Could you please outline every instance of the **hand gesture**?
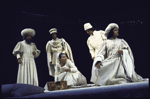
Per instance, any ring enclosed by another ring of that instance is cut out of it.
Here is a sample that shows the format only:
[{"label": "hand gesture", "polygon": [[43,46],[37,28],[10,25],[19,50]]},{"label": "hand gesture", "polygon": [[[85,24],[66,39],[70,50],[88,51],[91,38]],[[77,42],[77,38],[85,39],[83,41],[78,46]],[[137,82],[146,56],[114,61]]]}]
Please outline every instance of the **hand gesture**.
[{"label": "hand gesture", "polygon": [[66,72],[70,72],[70,69],[65,69]]},{"label": "hand gesture", "polygon": [[98,62],[96,65],[97,68],[100,69],[100,65],[102,65],[103,66],[101,62]]},{"label": "hand gesture", "polygon": [[22,61],[20,57],[18,60],[19,65],[20,64],[22,64]]},{"label": "hand gesture", "polygon": [[50,66],[54,66],[51,61],[49,64]]},{"label": "hand gesture", "polygon": [[123,52],[122,50],[118,50],[118,52],[120,55],[124,53]]},{"label": "hand gesture", "polygon": [[93,61],[95,58],[96,57],[93,57]]},{"label": "hand gesture", "polygon": [[36,55],[36,52],[34,50],[33,55]]}]

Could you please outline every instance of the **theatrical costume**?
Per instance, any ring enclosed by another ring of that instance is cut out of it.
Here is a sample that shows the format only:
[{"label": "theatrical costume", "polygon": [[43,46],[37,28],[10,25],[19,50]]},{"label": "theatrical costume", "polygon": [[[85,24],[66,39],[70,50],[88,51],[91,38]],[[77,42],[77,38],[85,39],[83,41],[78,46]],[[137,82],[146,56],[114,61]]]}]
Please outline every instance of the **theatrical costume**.
[{"label": "theatrical costume", "polygon": [[[93,35],[89,35],[91,36],[87,39],[87,45],[89,49],[89,51],[91,55],[91,56],[93,60],[93,56],[94,57],[97,55],[98,49],[100,45],[103,41],[107,39],[105,35],[104,36],[105,32],[101,30],[98,31],[94,30],[93,33]],[[86,23],[85,25],[84,23],[84,29],[85,31],[92,28],[92,25],[90,23]]]},{"label": "theatrical costume", "polygon": [[[39,56],[40,52],[41,51],[37,49],[35,44],[31,42],[30,44],[27,44],[25,40],[18,42],[13,51],[13,56],[14,54],[17,58],[17,59],[21,58],[22,62],[22,64],[19,64],[18,74],[17,79],[17,83],[29,84],[37,86],[39,85],[38,82],[38,78],[37,74],[36,65],[34,59],[35,58]],[[33,37],[35,35],[35,31],[32,29],[28,28],[23,30],[22,29],[21,35],[24,36],[24,35],[29,33],[32,34]],[[33,53],[34,52],[37,54],[33,55]]]},{"label": "theatrical costume", "polygon": [[[57,63],[55,69],[56,70],[55,73],[55,79],[56,83],[58,81],[67,81],[67,85],[70,86],[74,86],[87,84],[86,79],[78,70],[76,66],[73,64],[75,63],[73,63],[68,59],[67,59],[66,63],[62,68],[60,64],[61,63]],[[70,72],[66,72],[65,69],[68,69],[69,67],[71,71]]]},{"label": "theatrical costume", "polygon": [[[134,59],[131,49],[127,43],[124,39],[114,38],[116,39],[108,39],[106,40],[100,45],[97,56],[96,55],[95,59],[93,63],[92,70],[91,82],[95,83],[97,85],[109,85],[125,83],[130,82],[137,82],[145,80],[139,75],[135,72]],[[118,25],[114,23],[110,23],[112,24],[109,24],[105,31],[107,36],[108,34],[112,28],[117,27],[115,28],[119,29]],[[96,64],[97,62],[101,62],[103,66],[100,66],[99,70],[96,66]],[[123,55],[118,54],[118,50],[122,50],[123,51]],[[107,52],[107,57],[108,58],[104,59],[104,56]]]},{"label": "theatrical costume", "polygon": [[[56,38],[55,40],[53,39],[47,42],[46,46],[47,58],[48,67],[49,71],[49,75],[54,77],[55,75],[55,65],[58,63],[57,54],[62,53],[66,53],[69,59],[74,63],[72,52],[70,45],[65,41],[66,40],[62,38],[60,39],[61,38]],[[49,30],[50,34],[57,33],[57,29],[55,28],[53,28]],[[50,66],[49,62],[50,63],[51,61],[54,66]]]}]

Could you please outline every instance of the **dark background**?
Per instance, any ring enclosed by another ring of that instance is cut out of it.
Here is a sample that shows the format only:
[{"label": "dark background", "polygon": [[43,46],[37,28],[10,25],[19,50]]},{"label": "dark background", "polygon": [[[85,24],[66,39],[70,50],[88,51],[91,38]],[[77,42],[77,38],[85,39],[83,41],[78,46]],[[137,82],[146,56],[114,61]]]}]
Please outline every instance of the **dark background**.
[{"label": "dark background", "polygon": [[87,79],[87,82],[90,83],[91,71],[93,61],[89,52],[86,42],[89,36],[84,30],[83,26],[85,22],[90,22],[96,30],[105,30],[105,29],[109,23],[114,22],[118,24],[120,28],[119,31],[119,38],[122,38],[126,40],[131,48],[134,56],[135,62],[135,71],[140,75],[145,78],[149,77],[149,70],[148,47],[148,0],[143,1],[137,0],[136,1],[130,0],[124,0],[116,1],[112,0],[108,1],[104,0],[103,1],[99,0],[89,0],[91,1],[85,0],[67,0],[69,1],[61,0],[1,0],[0,25],[0,35],[1,33],[0,44],[1,44],[0,53],[1,80],[1,84],[7,84],[16,83],[17,78],[18,66],[17,60],[15,56],[13,56],[12,52],[15,46],[18,42],[22,40],[21,31],[25,28],[29,27],[35,29],[36,33],[35,37],[33,39],[37,47],[41,52],[40,56],[35,59],[37,68],[39,84],[42,88],[46,82],[54,80],[53,77],[49,76],[46,53],[45,47],[47,42],[52,39],[48,31],[54,27],[58,29],[58,37],[63,38],[68,42],[71,47],[73,53],[73,57],[76,65],[79,70]]}]

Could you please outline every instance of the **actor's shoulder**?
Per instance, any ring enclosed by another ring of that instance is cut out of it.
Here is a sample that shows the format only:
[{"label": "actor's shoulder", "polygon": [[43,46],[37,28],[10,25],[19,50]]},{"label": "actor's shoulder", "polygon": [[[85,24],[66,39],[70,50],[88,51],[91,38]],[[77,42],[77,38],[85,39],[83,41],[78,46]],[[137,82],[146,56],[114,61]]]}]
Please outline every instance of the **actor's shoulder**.
[{"label": "actor's shoulder", "polygon": [[63,38],[60,38],[60,41],[61,39],[64,43],[65,42],[67,41]]},{"label": "actor's shoulder", "polygon": [[33,42],[31,42],[32,45],[37,45]]},{"label": "actor's shoulder", "polygon": [[47,45],[49,42],[52,42],[52,40],[48,40],[50,41],[47,41]]},{"label": "actor's shoulder", "polygon": [[18,44],[24,43],[26,41],[24,40],[20,41],[19,40]]},{"label": "actor's shoulder", "polygon": [[122,38],[120,39],[122,42],[126,42],[126,40]]},{"label": "actor's shoulder", "polygon": [[103,30],[98,30],[101,32],[106,32]]}]

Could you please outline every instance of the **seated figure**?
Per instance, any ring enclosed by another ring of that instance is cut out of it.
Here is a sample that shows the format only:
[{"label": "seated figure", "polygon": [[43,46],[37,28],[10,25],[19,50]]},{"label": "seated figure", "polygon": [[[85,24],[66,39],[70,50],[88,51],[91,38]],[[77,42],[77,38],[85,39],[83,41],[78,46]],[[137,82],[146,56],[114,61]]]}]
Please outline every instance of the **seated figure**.
[{"label": "seated figure", "polygon": [[[108,26],[105,30],[105,35],[107,36],[107,40],[103,41],[103,42],[100,46],[97,54],[93,63],[92,70],[91,82],[92,82],[97,85],[107,85],[120,84],[130,82],[137,82],[145,80],[139,75],[135,72],[134,60],[132,52],[129,46],[125,40],[117,38],[118,35],[119,37],[118,31],[119,27],[117,24],[113,23],[112,23],[108,25]],[[105,55],[106,53],[107,57],[105,59]]]},{"label": "seated figure", "polygon": [[59,59],[58,58],[59,62],[56,64],[55,71],[55,79],[56,83],[58,81],[67,81],[67,86],[72,86],[83,85],[87,84],[86,78],[79,72],[77,68],[74,64],[74,63],[70,61],[67,57],[67,54],[63,53],[60,53],[58,57]]}]

